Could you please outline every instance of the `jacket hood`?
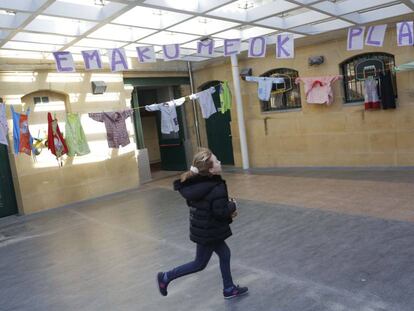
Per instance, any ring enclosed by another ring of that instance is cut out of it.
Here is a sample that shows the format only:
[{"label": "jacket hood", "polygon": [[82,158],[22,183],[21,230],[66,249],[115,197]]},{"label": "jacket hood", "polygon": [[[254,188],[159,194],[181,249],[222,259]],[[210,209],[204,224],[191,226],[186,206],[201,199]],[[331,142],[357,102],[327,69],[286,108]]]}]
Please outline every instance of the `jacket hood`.
[{"label": "jacket hood", "polygon": [[224,182],[220,175],[206,176],[197,175],[190,178],[183,182],[179,178],[173,182],[174,190],[179,191],[182,196],[187,200],[196,200],[194,201],[200,200],[203,198],[217,185]]}]

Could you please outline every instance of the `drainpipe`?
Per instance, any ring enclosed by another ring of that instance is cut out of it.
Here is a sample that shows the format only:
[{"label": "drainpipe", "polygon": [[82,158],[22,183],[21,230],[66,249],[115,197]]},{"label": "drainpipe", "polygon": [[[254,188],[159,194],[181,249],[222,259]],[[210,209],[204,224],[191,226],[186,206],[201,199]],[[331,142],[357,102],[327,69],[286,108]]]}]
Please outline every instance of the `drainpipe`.
[{"label": "drainpipe", "polygon": [[243,169],[249,169],[249,158],[247,144],[245,125],[244,116],[243,106],[241,94],[240,81],[240,77],[238,63],[237,55],[232,53],[231,58],[232,71],[234,88],[236,100],[237,112],[239,132],[242,158]]},{"label": "drainpipe", "polygon": [[[201,139],[199,127],[198,117],[198,113],[196,107],[196,102],[193,98],[192,103],[194,117],[194,121],[196,134],[197,146],[200,147],[201,147]],[[194,94],[195,92],[193,80],[193,77],[191,63],[192,62],[188,61],[187,64],[190,81],[191,92]]]}]

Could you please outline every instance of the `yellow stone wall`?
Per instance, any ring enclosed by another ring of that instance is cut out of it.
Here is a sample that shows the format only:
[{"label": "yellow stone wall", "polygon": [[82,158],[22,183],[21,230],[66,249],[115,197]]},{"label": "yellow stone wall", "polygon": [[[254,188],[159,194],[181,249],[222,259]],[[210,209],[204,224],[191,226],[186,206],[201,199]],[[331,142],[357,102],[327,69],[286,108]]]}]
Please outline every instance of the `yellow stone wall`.
[{"label": "yellow stone wall", "polygon": [[[290,111],[262,113],[257,95],[257,84],[241,81],[241,87],[250,162],[251,167],[324,166],[407,166],[414,165],[414,71],[397,73],[398,105],[397,110],[364,111],[363,103],[348,105],[344,105],[342,82],[336,82],[334,86],[334,101],[331,106],[321,105],[310,105],[306,103],[303,84],[300,86],[302,107],[299,111]],[[291,68],[297,70],[302,77],[332,75],[341,74],[339,64],[349,58],[359,54],[371,52],[384,52],[393,54],[397,65],[414,60],[413,47],[397,47],[395,30],[391,30],[386,33],[384,48],[366,47],[360,51],[346,51],[346,37],[317,44],[295,47],[295,58],[286,60],[276,59],[273,45],[269,47],[265,58],[255,59],[246,57],[244,53],[239,56],[239,68],[253,68],[253,75],[257,76],[276,68]],[[233,92],[230,58],[226,58],[199,65],[194,73],[195,85],[197,87],[210,80],[228,80]],[[232,125],[233,145],[236,166],[241,166],[241,157],[235,100],[233,95]],[[321,55],[325,56],[325,63],[319,66],[307,66],[308,56]],[[267,123],[267,133],[264,129]]]},{"label": "yellow stone wall", "polygon": [[[79,113],[91,151],[89,155],[71,158],[64,156],[63,167],[59,167],[57,160],[46,148],[35,160],[24,154],[14,155],[12,151],[12,123],[9,119],[10,132],[9,137],[10,143],[9,154],[18,203],[19,211],[25,214],[56,207],[96,197],[137,187],[139,184],[137,156],[132,119],[128,118],[126,123],[130,135],[131,145],[117,149],[110,149],[107,144],[106,131],[103,123],[96,122],[88,117],[88,112],[97,112],[119,110],[129,107],[132,89],[124,86],[122,74],[112,73],[91,73],[85,72],[65,74],[54,71],[23,71],[18,72],[0,72],[0,93],[7,105],[7,116],[11,118],[10,108],[12,104],[17,112],[25,111],[28,106],[32,109],[29,119],[29,126],[32,136],[37,137],[40,129],[40,136],[44,136],[47,131],[47,111],[56,113],[61,131],[65,132],[65,112],[69,111]],[[103,95],[92,95],[91,90],[91,80],[97,80],[106,81],[107,89]],[[31,94],[40,90],[36,95],[50,96],[50,103],[34,105]]]}]

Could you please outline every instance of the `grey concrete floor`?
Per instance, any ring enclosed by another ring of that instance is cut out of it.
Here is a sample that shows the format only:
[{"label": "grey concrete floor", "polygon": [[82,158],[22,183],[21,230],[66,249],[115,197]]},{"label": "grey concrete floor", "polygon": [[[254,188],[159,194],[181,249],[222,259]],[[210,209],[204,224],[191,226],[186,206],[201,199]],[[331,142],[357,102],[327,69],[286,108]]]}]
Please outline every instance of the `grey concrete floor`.
[{"label": "grey concrete floor", "polygon": [[15,217],[0,220],[0,310],[59,310],[139,310],[258,311],[412,311],[414,307],[414,223],[363,216],[357,216],[301,207],[244,200],[239,200],[239,216],[232,226],[234,235],[227,240],[232,252],[232,271],[235,282],[249,287],[250,295],[226,302],[222,296],[221,280],[217,258],[214,256],[205,270],[197,274],[179,279],[170,284],[168,297],[162,297],[156,288],[155,277],[157,271],[166,270],[191,260],[195,253],[195,246],[188,238],[188,211],[183,199],[175,192],[149,184],[139,189],[29,216]]}]

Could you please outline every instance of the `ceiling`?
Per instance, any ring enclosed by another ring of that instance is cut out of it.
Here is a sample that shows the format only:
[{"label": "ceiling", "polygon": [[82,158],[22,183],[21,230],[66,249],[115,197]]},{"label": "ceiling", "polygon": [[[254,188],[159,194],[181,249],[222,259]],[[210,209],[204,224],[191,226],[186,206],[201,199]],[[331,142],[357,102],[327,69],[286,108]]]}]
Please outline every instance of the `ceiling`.
[{"label": "ceiling", "polygon": [[104,55],[106,48],[124,47],[128,57],[136,57],[135,46],[154,45],[158,57],[162,59],[161,44],[181,43],[182,59],[188,61],[202,61],[208,59],[197,54],[196,43],[200,38],[208,36],[215,39],[216,51],[214,57],[222,56],[223,39],[241,38],[245,40],[241,47],[246,50],[248,38],[261,35],[269,36],[268,43],[274,42],[274,33],[293,33],[296,38],[308,37],[360,24],[366,24],[412,13],[414,9],[414,0],[240,0],[236,1],[222,0],[0,0],[0,57],[50,59],[53,51],[71,51],[74,55],[75,60],[81,59],[81,50],[100,49]]}]

